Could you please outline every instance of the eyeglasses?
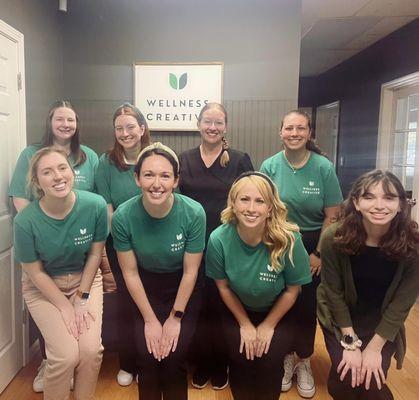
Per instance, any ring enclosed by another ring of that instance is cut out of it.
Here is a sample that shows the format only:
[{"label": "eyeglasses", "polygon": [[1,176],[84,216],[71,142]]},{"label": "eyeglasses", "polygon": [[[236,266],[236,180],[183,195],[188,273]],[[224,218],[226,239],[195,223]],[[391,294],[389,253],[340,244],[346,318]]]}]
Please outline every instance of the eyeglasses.
[{"label": "eyeglasses", "polygon": [[205,119],[201,120],[201,123],[206,126],[212,126],[213,124],[217,127],[223,127],[225,126],[225,122],[220,120],[216,120]]}]

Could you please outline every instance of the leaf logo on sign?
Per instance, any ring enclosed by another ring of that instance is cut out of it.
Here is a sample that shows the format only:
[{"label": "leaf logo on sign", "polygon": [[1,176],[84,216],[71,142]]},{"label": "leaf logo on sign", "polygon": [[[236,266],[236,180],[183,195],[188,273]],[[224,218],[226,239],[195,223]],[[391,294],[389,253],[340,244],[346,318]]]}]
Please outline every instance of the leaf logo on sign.
[{"label": "leaf logo on sign", "polygon": [[170,85],[173,89],[178,90],[184,89],[187,83],[187,73],[183,73],[178,79],[176,75],[172,73],[169,73],[169,81]]}]

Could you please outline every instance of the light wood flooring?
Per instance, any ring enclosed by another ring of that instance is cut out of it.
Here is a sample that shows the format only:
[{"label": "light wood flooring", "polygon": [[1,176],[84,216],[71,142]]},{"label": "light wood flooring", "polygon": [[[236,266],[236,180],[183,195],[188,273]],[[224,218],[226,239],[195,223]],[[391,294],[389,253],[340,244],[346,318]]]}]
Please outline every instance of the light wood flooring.
[{"label": "light wood flooring", "polygon": [[[395,370],[394,359],[388,377],[388,383],[396,400],[415,400],[419,398],[419,305],[417,302],[412,309],[406,323],[408,344],[408,349],[403,369]],[[96,392],[96,400],[138,400],[137,387],[133,384],[129,387],[120,387],[115,380],[118,369],[117,354],[106,351],[104,358]],[[32,391],[32,381],[35,374],[39,359],[34,359],[27,366],[23,368],[0,396],[0,400],[42,400],[43,396]],[[325,347],[321,331],[318,328],[316,337],[315,354],[312,359],[312,366],[317,388],[317,391],[313,399],[320,400],[331,399],[327,393],[326,382],[330,362]],[[212,390],[209,386],[201,390],[197,390],[190,386],[189,393],[189,400],[231,400],[232,396],[229,388],[219,391]],[[293,400],[300,399],[294,385],[290,391],[281,395],[282,400]]]}]

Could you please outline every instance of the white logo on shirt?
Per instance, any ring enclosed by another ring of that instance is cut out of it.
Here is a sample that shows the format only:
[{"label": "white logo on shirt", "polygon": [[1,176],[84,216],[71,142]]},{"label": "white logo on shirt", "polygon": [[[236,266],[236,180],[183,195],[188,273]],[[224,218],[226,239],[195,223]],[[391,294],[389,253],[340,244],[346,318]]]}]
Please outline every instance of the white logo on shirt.
[{"label": "white logo on shirt", "polygon": [[183,240],[183,236],[182,232],[178,234],[176,234],[176,242],[171,244],[171,251],[173,252],[177,252],[183,249],[185,244],[185,241]]},{"label": "white logo on shirt", "polygon": [[313,181],[309,181],[307,186],[303,186],[302,190],[302,194],[315,195],[320,195],[320,188],[318,187],[316,187],[316,183]]},{"label": "white logo on shirt", "polygon": [[312,186],[310,187],[314,186],[314,181],[309,181],[309,186]]},{"label": "white logo on shirt", "polygon": [[79,175],[80,173],[80,171],[78,170],[73,171],[75,172],[75,175]]},{"label": "white logo on shirt", "polygon": [[74,238],[74,244],[77,245],[83,245],[87,243],[90,243],[93,239],[93,233],[87,233],[87,228],[80,228],[79,231],[81,236],[75,237]]},{"label": "white logo on shirt", "polygon": [[273,272],[274,270],[272,266],[268,264],[267,266],[267,270],[270,272]]}]

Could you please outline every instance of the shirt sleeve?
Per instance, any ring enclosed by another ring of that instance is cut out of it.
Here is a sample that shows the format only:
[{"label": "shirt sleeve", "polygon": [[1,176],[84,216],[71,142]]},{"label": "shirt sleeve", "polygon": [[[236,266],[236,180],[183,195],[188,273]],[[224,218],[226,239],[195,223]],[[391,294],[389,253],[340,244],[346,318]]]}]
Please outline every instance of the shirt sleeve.
[{"label": "shirt sleeve", "polygon": [[14,197],[23,198],[32,201],[33,197],[30,192],[29,188],[27,186],[27,175],[29,168],[30,158],[27,150],[25,148],[21,153],[17,161],[15,169],[12,178],[9,189],[9,196]]},{"label": "shirt sleeve", "polygon": [[330,165],[326,173],[324,178],[325,196],[324,203],[324,207],[331,207],[339,205],[343,200],[342,194],[339,182],[335,171],[333,165]]},{"label": "shirt sleeve", "polygon": [[104,198],[107,204],[112,204],[111,196],[110,183],[109,157],[105,154],[100,157],[96,170],[95,179],[95,186],[96,192]]},{"label": "shirt sleeve", "polygon": [[301,238],[301,234],[295,234],[295,240],[292,255],[292,264],[287,253],[284,258],[284,262],[285,266],[283,270],[285,285],[291,286],[309,284],[312,280],[312,278],[310,270],[309,257],[306,251]]},{"label": "shirt sleeve", "polygon": [[25,229],[17,219],[19,219],[16,216],[14,223],[14,252],[16,260],[21,263],[30,263],[39,260],[39,256],[36,250],[35,245],[35,238],[28,225]]},{"label": "shirt sleeve", "polygon": [[205,263],[206,275],[212,279],[219,280],[228,279],[225,270],[225,263],[223,251],[221,243],[211,235],[209,239],[207,248],[206,252]]},{"label": "shirt sleeve", "polygon": [[111,231],[113,240],[113,245],[116,251],[128,251],[133,249],[131,235],[128,228],[130,226],[126,223],[124,223],[124,219],[121,213],[119,207],[112,217]]},{"label": "shirt sleeve", "polygon": [[240,165],[239,167],[240,169],[239,174],[249,171],[253,171],[254,169],[253,165],[249,156],[247,153],[244,153],[244,154],[240,161]]},{"label": "shirt sleeve", "polygon": [[109,233],[108,224],[108,213],[107,206],[103,198],[99,198],[97,208],[98,208],[97,212],[96,227],[95,231],[94,242],[98,242],[105,241],[107,238]]},{"label": "shirt sleeve", "polygon": [[205,247],[206,223],[206,215],[201,205],[199,205],[195,214],[195,218],[191,222],[188,230],[188,234],[185,246],[185,252],[192,253],[199,253],[203,251]]}]

